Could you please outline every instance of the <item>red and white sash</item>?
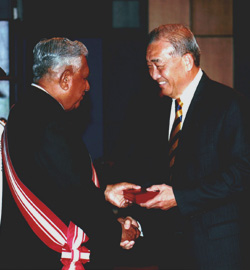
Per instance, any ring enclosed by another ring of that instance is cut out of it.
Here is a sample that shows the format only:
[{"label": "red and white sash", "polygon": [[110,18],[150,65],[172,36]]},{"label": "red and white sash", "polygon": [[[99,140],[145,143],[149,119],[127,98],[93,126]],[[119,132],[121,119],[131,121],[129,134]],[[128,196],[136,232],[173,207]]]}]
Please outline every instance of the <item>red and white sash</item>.
[{"label": "red and white sash", "polygon": [[[18,177],[13,167],[9,154],[7,136],[6,126],[2,136],[2,153],[3,165],[10,190],[19,209],[33,231],[48,247],[60,253],[61,253],[61,261],[64,265],[62,270],[84,270],[83,264],[89,262],[90,252],[87,248],[80,245],[83,243],[88,241],[88,237],[83,231],[83,230],[70,221],[69,228],[42,202],[24,185]],[[92,165],[93,175],[92,179],[98,188],[99,186],[98,179],[93,164]]]}]

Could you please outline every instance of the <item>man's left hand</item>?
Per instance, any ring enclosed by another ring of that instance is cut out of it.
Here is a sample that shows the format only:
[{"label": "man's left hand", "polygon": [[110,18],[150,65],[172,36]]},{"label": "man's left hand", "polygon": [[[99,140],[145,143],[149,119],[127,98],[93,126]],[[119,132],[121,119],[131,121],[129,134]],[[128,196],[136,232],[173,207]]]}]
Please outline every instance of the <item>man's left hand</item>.
[{"label": "man's left hand", "polygon": [[160,209],[163,210],[167,210],[173,207],[177,206],[177,204],[172,187],[165,184],[160,184],[162,185],[154,185],[149,188],[147,188],[147,191],[159,191],[159,194],[157,195],[152,199],[147,201],[148,202],[142,203],[140,205],[141,207],[145,207],[149,209],[154,208]]}]

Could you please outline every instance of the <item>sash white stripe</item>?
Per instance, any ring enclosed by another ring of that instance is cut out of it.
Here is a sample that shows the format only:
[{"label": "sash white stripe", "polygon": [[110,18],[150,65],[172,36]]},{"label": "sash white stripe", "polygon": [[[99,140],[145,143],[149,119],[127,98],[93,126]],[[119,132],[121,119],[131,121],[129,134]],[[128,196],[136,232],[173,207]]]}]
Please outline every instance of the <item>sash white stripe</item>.
[{"label": "sash white stripe", "polygon": [[75,237],[73,245],[72,245],[74,249],[75,246],[79,247],[81,245],[83,238],[83,232],[80,228],[79,230],[79,227],[75,227],[76,233],[75,232],[76,237]]},{"label": "sash white stripe", "polygon": [[[15,192],[17,198],[24,209],[29,215],[32,219],[37,225],[51,240],[58,245],[62,246],[61,245],[61,243],[57,242],[57,240],[53,238],[53,235],[49,235],[51,234],[47,232],[42,226],[32,215],[29,211],[25,204],[23,202],[18,195],[18,193],[14,187],[13,187],[13,191]],[[12,187],[13,185],[12,181],[11,183]]]},{"label": "sash white stripe", "polygon": [[[63,251],[62,254],[61,258],[66,259],[70,259],[72,258],[72,254],[71,252]],[[90,253],[85,252],[81,252],[80,255],[80,259],[88,260],[90,257]]]},{"label": "sash white stripe", "polygon": [[[44,241],[50,248],[54,249],[56,245],[61,250],[65,244],[68,244],[70,248],[70,251],[64,251],[59,253],[62,253],[61,258],[71,259],[71,261],[68,270],[75,270],[76,266],[75,263],[82,259],[89,260],[90,252],[80,252],[80,249],[82,242],[88,239],[81,228],[77,227],[74,223],[71,222],[69,228],[65,227],[69,230],[65,235],[64,231],[64,225],[60,223],[60,219],[55,217],[53,213],[34,196],[34,200],[30,199],[28,195],[30,191],[26,194],[21,185],[22,183],[15,174],[15,171],[12,166],[11,161],[9,163],[9,157],[7,141],[6,132],[4,132],[4,142],[2,147],[3,151],[3,155],[6,174],[9,184],[15,198],[19,202],[18,204],[26,214],[24,214],[25,219],[29,222],[26,215],[33,221],[29,224],[34,230],[34,232],[38,234],[38,232],[43,234],[42,238],[39,234],[40,239]],[[70,243],[71,236],[67,233],[74,228],[72,243]],[[50,214],[53,220],[54,218],[54,223],[51,219]],[[49,217],[45,214],[49,214]],[[35,226],[35,229],[32,227]],[[66,238],[69,236],[69,239]],[[49,243],[48,238],[50,241]]]},{"label": "sash white stripe", "polygon": [[73,256],[72,261],[74,262],[78,261],[80,257],[80,253],[79,250],[76,249],[81,245],[83,237],[83,231],[80,229],[76,227],[74,229],[74,235],[72,243],[72,252]]},{"label": "sash white stripe", "polygon": [[7,156],[6,149],[4,146],[5,159],[7,167],[7,169],[9,173],[11,181],[11,184],[19,202],[21,203],[25,210],[36,224],[38,224],[50,239],[58,245],[58,244],[63,246],[66,241],[66,237],[62,231],[38,208],[33,203],[26,195],[22,189],[18,184],[13,176],[13,174],[9,164],[6,158]]}]

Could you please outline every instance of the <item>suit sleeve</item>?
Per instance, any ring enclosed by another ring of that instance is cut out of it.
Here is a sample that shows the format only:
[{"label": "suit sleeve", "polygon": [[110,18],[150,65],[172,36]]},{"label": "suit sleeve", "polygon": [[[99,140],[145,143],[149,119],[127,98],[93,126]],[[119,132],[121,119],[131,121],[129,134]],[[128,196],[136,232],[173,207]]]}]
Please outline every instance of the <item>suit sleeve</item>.
[{"label": "suit sleeve", "polygon": [[92,180],[92,175],[91,160],[87,149],[82,140],[81,136],[65,125],[59,126],[52,123],[47,128],[43,136],[41,148],[36,153],[36,158],[41,167],[46,171],[51,182],[51,188],[56,195],[53,201],[51,192],[47,192],[47,200],[55,210],[63,219],[66,224],[72,221],[83,229],[91,240],[95,241],[108,240],[111,234],[117,245],[119,247],[121,232],[120,226],[112,212],[109,204],[105,201],[103,191],[95,186]]}]

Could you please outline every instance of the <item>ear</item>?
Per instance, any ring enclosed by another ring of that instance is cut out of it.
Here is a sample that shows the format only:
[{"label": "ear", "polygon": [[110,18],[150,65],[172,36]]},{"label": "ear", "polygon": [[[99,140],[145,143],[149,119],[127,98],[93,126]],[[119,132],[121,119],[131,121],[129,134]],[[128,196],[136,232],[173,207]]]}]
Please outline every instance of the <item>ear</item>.
[{"label": "ear", "polygon": [[69,69],[65,69],[67,70],[64,70],[60,78],[59,83],[61,88],[66,91],[69,90],[71,83],[72,77],[72,73]]},{"label": "ear", "polygon": [[185,53],[187,54],[183,55],[183,59],[186,69],[186,71],[189,71],[193,68],[194,62],[193,56],[189,53]]}]

